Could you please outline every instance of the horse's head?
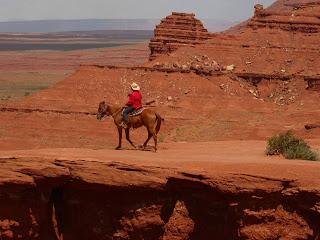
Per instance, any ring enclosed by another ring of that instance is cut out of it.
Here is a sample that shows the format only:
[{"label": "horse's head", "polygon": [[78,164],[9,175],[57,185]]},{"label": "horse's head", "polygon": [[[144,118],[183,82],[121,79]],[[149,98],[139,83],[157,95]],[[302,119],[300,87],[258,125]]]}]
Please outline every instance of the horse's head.
[{"label": "horse's head", "polygon": [[103,101],[99,103],[99,106],[97,114],[97,118],[98,120],[102,120],[104,117],[105,116],[109,116],[110,114],[108,110],[108,106],[106,105],[105,101]]}]

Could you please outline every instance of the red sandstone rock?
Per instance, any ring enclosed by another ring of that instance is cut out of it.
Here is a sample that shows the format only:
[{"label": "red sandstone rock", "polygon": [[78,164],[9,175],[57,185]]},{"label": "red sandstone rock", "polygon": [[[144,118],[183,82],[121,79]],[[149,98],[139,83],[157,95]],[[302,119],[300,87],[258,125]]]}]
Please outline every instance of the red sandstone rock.
[{"label": "red sandstone rock", "polygon": [[149,47],[151,51],[150,60],[153,60],[158,55],[172,52],[182,46],[189,46],[198,44],[205,40],[209,39],[210,34],[208,32],[204,27],[200,20],[196,19],[194,14],[190,14],[173,12],[172,15],[168,16],[162,20],[160,24],[156,26],[156,28],[154,31],[155,36],[150,41]]},{"label": "red sandstone rock", "polygon": [[[159,103],[169,95],[174,99],[180,97],[179,104],[161,107],[170,121],[165,127],[174,140],[203,141],[234,139],[262,139],[289,126],[300,130],[302,123],[319,119],[319,99],[315,92],[305,90],[305,80],[319,75],[319,35],[316,31],[306,33],[299,28],[289,30],[286,15],[272,16],[259,14],[241,34],[220,34],[206,44],[176,51],[174,57],[159,57],[159,67],[128,68],[84,66],[69,78],[54,87],[35,94],[19,103],[11,103],[27,109],[12,108],[7,111],[1,108],[1,148],[46,148],[38,158],[1,158],[0,201],[0,224],[2,237],[33,239],[54,239],[57,232],[67,239],[162,239],[186,238],[197,239],[316,239],[320,234],[319,179],[319,163],[293,162],[263,157],[264,146],[253,154],[257,142],[240,141],[229,143],[215,142],[216,148],[210,152],[211,143],[175,145],[171,142],[164,147],[162,155],[150,155],[146,152],[124,151],[120,154],[110,150],[87,150],[111,147],[116,139],[111,121],[97,122],[90,112],[94,112],[99,101],[104,97],[111,102],[124,103],[128,83],[138,80],[146,96],[159,96]],[[234,72],[219,77],[184,71],[183,67],[193,56],[202,56],[198,66],[218,62],[225,66],[235,64]],[[300,102],[282,109],[271,102],[257,101],[257,97],[283,102],[294,95]],[[283,23],[269,27],[274,18],[282,19]],[[84,149],[58,149],[50,150],[49,147],[75,147]],[[226,152],[220,152],[225,143],[233,146]],[[267,19],[267,24],[254,25],[263,18]],[[250,148],[249,154],[241,154],[245,147]],[[174,69],[162,69],[166,64]],[[77,152],[78,157],[72,156],[71,151]],[[20,151],[13,155],[27,154]],[[308,14],[312,14],[307,4]],[[246,80],[252,88],[247,88]],[[56,210],[53,215],[53,203]]]},{"label": "red sandstone rock", "polygon": [[263,9],[264,9],[263,5],[259,4],[256,4],[254,7],[255,10],[254,15],[256,17],[261,16],[263,13]]},{"label": "red sandstone rock", "polygon": [[255,5],[255,16],[251,20],[248,25],[253,28],[271,28],[280,29],[288,31],[302,32],[311,33],[320,33],[320,1],[292,1],[278,1],[275,5],[280,5],[282,2],[282,6],[285,7],[282,11],[279,11],[280,6],[276,7],[272,6],[264,11],[262,5]]},{"label": "red sandstone rock", "polygon": [[[134,160],[123,153],[115,163],[113,150],[94,151],[83,149],[74,156],[61,155],[61,151],[52,153],[62,156],[64,160],[57,160],[45,150],[40,154],[33,153],[36,157],[1,158],[0,201],[0,239],[56,239],[85,240],[89,239],[142,240],[166,239],[175,240],[204,239],[237,239],[241,238],[250,240],[281,239],[316,239],[319,233],[320,211],[319,207],[320,195],[320,188],[318,175],[320,166],[316,163],[302,164],[298,162],[286,161],[271,164],[262,160],[248,164],[235,159],[229,163],[218,160],[199,162],[198,160],[193,163],[182,159],[170,161],[166,158],[151,163],[148,155],[140,154],[140,161],[130,164]],[[27,154],[27,150],[14,153],[7,152],[8,156]]]},{"label": "red sandstone rock", "polygon": [[190,239],[193,232],[194,232],[194,228],[195,224],[193,220],[190,218],[188,210],[184,202],[182,201],[177,201],[177,202],[174,209],[172,214],[168,222],[165,227],[165,230],[163,240],[186,240]]},{"label": "red sandstone rock", "polygon": [[[280,205],[277,209],[268,209],[257,211],[244,210],[244,219],[242,223],[242,228],[240,232],[240,236],[245,239],[251,239],[253,235],[255,240],[261,240],[272,239],[276,236],[284,236],[285,239],[305,239],[312,238],[313,233],[312,229],[308,227],[308,223],[298,215],[295,213],[289,213],[284,210]],[[275,221],[270,221],[266,219],[272,219]],[[245,226],[248,224],[249,222],[249,226]]]},{"label": "red sandstone rock", "polygon": [[[158,64],[165,64],[169,66],[186,64],[187,60],[195,56],[202,55],[206,55],[217,62],[222,66],[235,65],[234,73],[240,78],[256,83],[269,79],[286,81],[290,80],[303,79],[308,90],[314,90],[319,91],[320,87],[320,62],[319,53],[320,49],[319,45],[320,33],[320,1],[303,1],[291,0],[289,1],[278,1],[269,8],[263,9],[262,5],[256,5],[255,10],[255,16],[238,27],[234,28],[226,33],[211,34],[209,39],[203,44],[178,49],[169,56],[161,56],[157,57]],[[290,95],[291,100],[297,96]],[[194,71],[201,74],[201,71]],[[152,61],[149,65],[153,65]]]}]

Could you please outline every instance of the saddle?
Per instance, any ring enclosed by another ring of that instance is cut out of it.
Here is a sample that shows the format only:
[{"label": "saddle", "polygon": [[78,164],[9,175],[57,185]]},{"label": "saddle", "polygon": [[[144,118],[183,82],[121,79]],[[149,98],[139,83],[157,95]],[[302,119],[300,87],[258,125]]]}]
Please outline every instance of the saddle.
[{"label": "saddle", "polygon": [[[141,113],[146,109],[142,107],[142,108],[137,109],[130,113],[129,116],[137,116],[141,114]],[[122,115],[123,117],[123,113],[125,109],[124,107],[122,111]]]}]

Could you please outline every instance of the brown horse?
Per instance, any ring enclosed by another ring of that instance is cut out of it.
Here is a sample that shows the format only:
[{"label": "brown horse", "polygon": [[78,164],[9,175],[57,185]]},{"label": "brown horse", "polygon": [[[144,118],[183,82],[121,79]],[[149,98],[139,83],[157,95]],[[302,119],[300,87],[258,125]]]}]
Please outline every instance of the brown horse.
[{"label": "brown horse", "polygon": [[[143,146],[144,150],[151,137],[153,137],[155,145],[155,151],[157,151],[157,134],[159,131],[161,126],[161,122],[163,119],[159,114],[155,112],[150,109],[144,109],[140,115],[134,116],[129,116],[128,128],[125,129],[126,137],[127,141],[135,148],[137,147],[134,144],[130,139],[129,132],[130,128],[138,128],[142,126],[146,126],[148,133],[148,139],[144,142]],[[119,140],[118,146],[116,148],[117,150],[121,149],[122,135],[122,128],[120,125],[122,121],[122,113],[123,107],[107,105],[103,100],[99,105],[97,116],[97,119],[100,120],[105,116],[112,116],[115,124],[118,130]]]}]

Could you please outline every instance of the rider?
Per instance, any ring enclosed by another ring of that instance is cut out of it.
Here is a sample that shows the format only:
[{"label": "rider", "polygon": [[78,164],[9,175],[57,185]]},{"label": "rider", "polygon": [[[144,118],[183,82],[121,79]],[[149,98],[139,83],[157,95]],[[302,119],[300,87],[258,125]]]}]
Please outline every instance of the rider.
[{"label": "rider", "polygon": [[132,91],[130,95],[129,93],[129,99],[123,112],[123,121],[121,124],[122,127],[127,128],[127,125],[129,121],[129,114],[133,112],[135,110],[142,108],[142,96],[141,94],[139,85],[136,83],[132,83],[131,85],[131,89]]}]

